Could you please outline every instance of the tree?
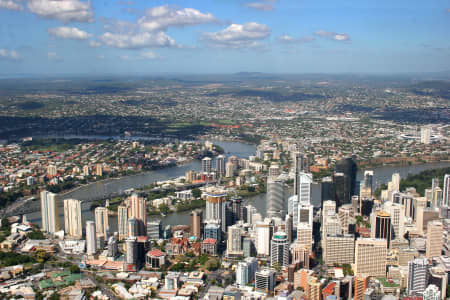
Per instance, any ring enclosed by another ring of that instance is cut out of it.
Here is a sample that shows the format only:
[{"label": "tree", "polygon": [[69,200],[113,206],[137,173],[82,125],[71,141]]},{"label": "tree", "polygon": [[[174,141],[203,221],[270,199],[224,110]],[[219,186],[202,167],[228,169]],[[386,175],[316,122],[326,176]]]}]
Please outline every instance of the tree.
[{"label": "tree", "polygon": [[1,220],[1,231],[8,231],[9,233],[10,229],[10,224],[7,218],[5,217],[4,216]]},{"label": "tree", "polygon": [[202,193],[200,189],[198,188],[196,188],[192,190],[192,194],[194,198],[197,198],[201,197]]}]

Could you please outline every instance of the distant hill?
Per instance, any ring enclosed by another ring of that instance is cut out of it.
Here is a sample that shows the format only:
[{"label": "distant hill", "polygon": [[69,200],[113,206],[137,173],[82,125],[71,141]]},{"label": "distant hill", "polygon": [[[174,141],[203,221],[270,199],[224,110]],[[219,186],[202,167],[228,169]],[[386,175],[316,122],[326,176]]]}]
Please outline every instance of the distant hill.
[{"label": "distant hill", "polygon": [[430,96],[439,97],[450,100],[450,81],[445,81],[436,80],[432,81],[425,81],[417,83],[411,86],[410,87],[411,91],[418,95]]}]

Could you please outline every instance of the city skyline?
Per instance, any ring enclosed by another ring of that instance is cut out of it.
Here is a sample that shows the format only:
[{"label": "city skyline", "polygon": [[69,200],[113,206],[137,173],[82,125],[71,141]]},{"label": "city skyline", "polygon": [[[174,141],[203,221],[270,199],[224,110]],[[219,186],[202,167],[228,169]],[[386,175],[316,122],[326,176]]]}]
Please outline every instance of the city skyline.
[{"label": "city skyline", "polygon": [[107,2],[72,0],[62,3],[48,0],[32,0],[28,1],[2,0],[0,4],[0,17],[3,22],[0,44],[0,65],[4,74],[101,74],[220,73],[251,72],[286,73],[381,73],[448,72],[450,68],[450,45],[447,38],[450,32],[450,7],[446,1],[420,2],[397,1],[393,3],[381,0],[375,4],[328,1],[324,3],[268,0],[187,2],[183,1],[129,1]]}]

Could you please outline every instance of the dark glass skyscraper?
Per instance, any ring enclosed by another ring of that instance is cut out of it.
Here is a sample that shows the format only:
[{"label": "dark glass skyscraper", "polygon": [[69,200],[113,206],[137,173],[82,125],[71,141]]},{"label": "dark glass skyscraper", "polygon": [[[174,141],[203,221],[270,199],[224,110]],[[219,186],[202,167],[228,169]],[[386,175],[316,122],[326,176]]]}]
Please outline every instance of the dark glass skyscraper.
[{"label": "dark glass skyscraper", "polygon": [[344,159],[337,162],[334,176],[333,180],[335,188],[335,200],[338,207],[343,204],[351,204],[351,196],[355,194],[356,186],[356,182],[357,166],[353,158],[349,157]]}]

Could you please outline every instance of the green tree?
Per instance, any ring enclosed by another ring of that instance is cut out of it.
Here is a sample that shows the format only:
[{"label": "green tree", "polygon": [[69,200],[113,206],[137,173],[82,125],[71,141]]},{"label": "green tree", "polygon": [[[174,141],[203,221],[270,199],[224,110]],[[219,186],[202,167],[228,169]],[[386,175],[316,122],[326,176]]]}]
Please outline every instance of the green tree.
[{"label": "green tree", "polygon": [[201,197],[202,193],[200,189],[198,188],[194,188],[192,191],[192,193],[193,197],[197,198]]}]

